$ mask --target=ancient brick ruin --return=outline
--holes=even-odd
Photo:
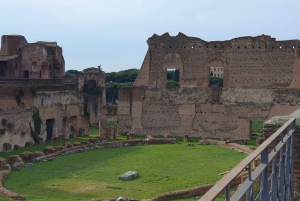
[[[119,92],[118,119],[118,129],[119,133],[133,132],[137,134],[150,135],[163,135],[168,134],[182,136],[187,135],[208,137],[249,139],[251,132],[251,122],[255,120],[265,121],[274,116],[291,114],[299,108],[300,96],[300,40],[279,41],[266,35],[254,37],[242,37],[224,41],[216,41],[208,42],[199,38],[189,37],[181,33],[174,37],[166,33],[161,36],[155,34],[147,40],[148,50],[138,76],[133,87],[122,88]],[[169,68],[180,70],[180,87],[166,87],[167,79],[166,73]],[[210,67],[222,69],[223,87],[216,87],[210,86]]]
[[[97,68],[89,68],[84,71],[84,76],[77,76],[73,78],[65,78],[65,64],[62,52],[62,48],[58,46],[56,42],[45,42],[27,43],[25,36],[15,35],[4,35],[2,39],[0,55],[0,139],[0,152],[27,146],[31,146],[37,139],[41,141],[65,139],[71,136],[89,135],[89,119],[85,113],[90,114],[90,121],[93,123],[97,122],[100,117],[100,107],[105,104],[105,73]],[[35,124],[39,124],[41,128],[37,130]],[[32,114],[36,114],[35,120]],[[96,90],[89,90],[92,88]]]
[[[24,36],[18,35],[3,35],[2,38],[0,56],[0,77],[13,78],[40,78],[44,79],[55,78],[60,78],[64,76],[65,68],[65,62],[62,53],[62,48],[58,46],[56,42],[49,42],[39,41],[35,43],[28,43]]]

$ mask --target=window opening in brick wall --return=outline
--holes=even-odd
[[[174,68],[167,68],[167,83],[166,87],[178,87],[181,85],[179,84],[180,78],[180,69]]]
[[[4,67],[0,67],[0,77],[6,77],[5,73],[6,75],[5,71],[5,68]]]
[[[214,87],[223,87],[223,67],[211,67],[209,68],[210,78],[210,82],[209,86]]]
[[[22,78],[29,78],[29,71],[25,70],[24,70],[22,74]]]

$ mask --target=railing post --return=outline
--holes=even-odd
[[[290,179],[291,174],[289,173],[291,173],[290,164],[291,159],[290,154],[290,150],[291,140],[289,139],[286,143],[286,155],[285,172],[285,187],[286,191],[285,196],[286,197],[285,200],[289,200],[289,198],[291,194],[290,192],[291,188],[290,183],[291,185],[291,177]]]
[[[226,188],[226,201],[230,201],[230,185],[227,185]]]
[[[278,188],[277,190],[278,185],[277,178],[277,162],[276,157],[273,158],[272,169],[272,180],[271,187],[272,191],[271,193],[272,201],[276,201],[277,200],[278,192]]]
[[[291,125],[291,129],[295,130],[294,131],[292,134],[291,139],[291,174],[290,172],[291,176],[291,199],[294,200],[294,158],[295,142],[294,142],[296,127],[296,120],[294,120]]]
[[[261,200],[266,201],[268,200],[268,194],[269,196],[268,189],[268,165],[267,165],[263,171],[262,170],[261,185],[261,189],[262,191],[261,196]],[[261,164],[268,164],[268,153],[269,155],[268,148],[269,147],[266,147],[261,154]]]
[[[284,200],[284,193],[285,195],[284,185],[285,181],[284,183],[285,178],[284,163],[285,159],[284,154],[284,149],[283,147],[280,151],[280,174],[279,172],[280,182],[279,186],[280,192],[280,197],[281,199],[279,200]]]

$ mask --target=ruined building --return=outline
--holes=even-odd
[[[65,68],[65,64],[64,59],[62,53],[62,48],[58,46],[56,42],[47,42],[39,41],[35,43],[27,43],[27,42],[24,36],[16,35],[5,35],[2,36],[0,56],[0,77],[11,78],[39,78],[43,79],[56,78],[60,78],[64,76]]]
[[[27,43],[25,36],[15,35],[4,35],[2,39],[0,55],[0,152],[15,149],[48,140],[55,140],[68,138],[71,136],[88,135],[89,129],[89,121],[88,116],[84,113],[91,113],[91,120],[96,121],[95,119],[99,118],[98,110],[103,102],[101,97],[105,92],[105,74],[97,68],[90,68],[85,71],[85,75],[72,78],[64,78],[65,70],[65,64],[62,52],[62,48],[58,46],[56,42],[45,42]],[[90,91],[90,85],[97,86],[98,92]],[[95,97],[94,104],[90,102],[89,95]]]
[[[242,37],[224,41],[216,41],[208,42],[199,38],[189,37],[181,33],[174,37],[166,33],[161,36],[155,34],[147,40],[148,50],[138,76],[133,87],[122,88],[119,92],[118,119],[118,127],[119,133],[133,132],[139,134],[163,135],[167,133],[173,135],[183,135],[225,138],[241,138],[248,139],[251,134],[251,122],[255,120],[265,121],[274,116],[290,114],[298,109],[300,101],[300,40],[277,41],[275,38],[265,35],[254,37]],[[168,68],[180,70],[180,87],[166,87],[167,79],[167,72]],[[209,86],[211,71],[215,69],[222,69],[223,87],[217,87]]]

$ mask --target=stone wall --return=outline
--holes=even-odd
[[[47,140],[47,120],[53,120],[51,140],[63,138],[69,138],[71,134],[76,136],[81,135],[88,135],[89,129],[89,123],[87,117],[83,117],[83,95],[75,91],[69,91],[62,87],[30,87],[2,86],[0,88],[0,94],[4,97],[0,101],[0,152],[4,151],[3,144],[7,143],[11,145],[12,149],[17,145],[23,148],[27,142],[34,143],[30,130],[29,123],[33,126],[34,122],[32,119],[33,111],[38,111],[42,121],[41,128],[41,132],[39,136],[43,141]],[[19,105],[16,99],[17,96],[20,96],[20,103]],[[73,126],[74,130],[70,131]]]
[[[263,121],[279,115],[288,115],[298,109],[297,105],[300,101],[299,93],[300,79],[300,72],[296,69],[300,67],[300,44],[298,40],[280,41],[265,35],[254,37],[243,37],[225,41],[218,41],[208,42],[198,38],[188,37],[181,33],[173,38],[167,33],[161,36],[153,35],[147,42],[149,47],[137,78],[133,87],[125,87],[119,90],[118,121],[118,129],[119,133],[131,132],[144,135],[163,135],[167,133],[174,135],[184,135],[225,138],[238,138],[249,139],[251,132],[251,122],[256,120]],[[224,79],[224,88],[209,87],[209,67],[223,67]],[[168,68],[177,68],[180,72],[180,88],[166,88],[166,73]]]

